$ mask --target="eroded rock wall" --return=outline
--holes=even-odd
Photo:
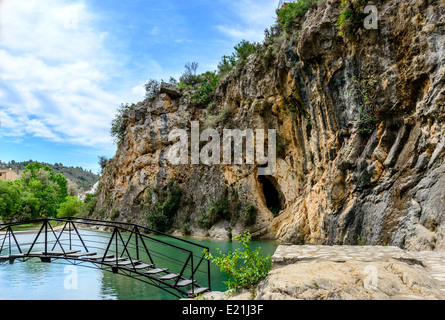
[[[359,241],[369,244],[389,244],[410,249],[445,249],[445,213],[445,86],[445,5],[443,1],[395,1],[376,2],[379,11],[379,24],[376,30],[359,29],[353,38],[338,35],[337,20],[341,12],[340,1],[326,1],[317,8],[308,11],[300,27],[292,35],[282,36],[275,42],[276,54],[267,61],[259,54],[250,56],[243,70],[231,73],[219,82],[211,107],[199,107],[190,102],[191,92],[182,92],[181,97],[163,92],[155,101],[144,101],[133,107],[126,115],[127,130],[115,156],[104,170],[98,206],[103,215],[109,215],[113,209],[119,210],[119,218],[143,223],[147,220],[142,206],[148,190],[165,190],[171,181],[183,190],[180,206],[171,232],[226,238],[231,229],[236,236],[246,227],[242,219],[221,220],[208,230],[195,223],[227,187],[242,207],[253,203],[258,210],[255,224],[249,227],[259,237],[279,239],[290,243],[355,244]],[[277,129],[277,166],[275,174],[267,178],[279,193],[280,211],[276,217],[268,207],[264,184],[258,177],[257,165],[173,165],[166,161],[166,154],[173,142],[168,141],[168,134],[175,128],[190,130],[192,121],[199,121],[201,128],[234,129]],[[373,103],[377,106],[375,114],[377,120],[372,130],[362,133],[358,124],[363,116],[363,93],[358,92],[356,80],[375,83]]]

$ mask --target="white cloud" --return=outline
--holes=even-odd
[[[140,96],[141,98],[145,96],[146,91],[144,86],[143,85],[139,85],[132,88],[132,93],[136,96]]]
[[[0,82],[3,86],[0,104],[0,113],[2,120],[2,128],[0,135],[14,137],[30,135],[58,142],[66,142],[89,146],[107,146],[112,143],[109,134],[109,127],[116,108],[122,101],[124,94],[117,92],[110,93],[105,89],[113,75],[113,66],[116,58],[104,45],[108,33],[99,30],[95,24],[96,17],[89,10],[84,1],[52,0],[41,1],[29,0],[3,0],[1,9],[2,33],[0,40]],[[139,91],[128,94],[124,98],[139,98]],[[132,92],[130,88],[122,88],[122,92]]]
[[[223,25],[218,25],[217,27],[220,31],[233,39],[238,41],[244,39],[248,41],[254,41],[258,42],[264,40],[264,30],[272,25],[275,21],[275,12],[278,2],[279,1],[261,0],[242,0],[234,2],[232,1],[227,1],[226,6],[231,10],[231,16],[237,16],[236,22],[231,21]]]
[[[94,15],[88,11],[85,4],[80,1],[75,4],[70,4],[65,0],[51,0],[41,1],[23,0],[19,1],[9,0],[4,0],[2,6],[2,37],[0,41],[0,46],[29,53],[36,58],[52,59],[59,62],[64,61],[82,60],[92,57],[94,52],[101,57],[94,60],[99,61],[104,59],[107,52],[102,47],[103,35],[93,30]],[[71,29],[65,28],[73,12],[78,18],[77,29]]]
[[[234,28],[226,26],[221,25],[216,27],[223,33],[234,39],[240,40],[244,39],[245,40],[258,42],[258,41],[262,40],[263,36],[257,31],[259,30],[250,29]]]
[[[156,26],[152,28],[149,33],[150,35],[155,36],[159,34],[160,30],[161,29],[157,26]]]

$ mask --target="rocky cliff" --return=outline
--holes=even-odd
[[[102,217],[146,223],[147,219],[173,233],[222,238],[238,234],[247,226],[258,237],[277,239],[292,243],[341,244],[389,244],[410,249],[445,249],[445,217],[445,58],[445,2],[441,0],[375,1],[379,17],[377,29],[364,29],[362,13],[366,1],[340,1],[326,0],[311,8],[294,22],[289,32],[283,30],[269,37],[260,53],[250,55],[245,64],[221,79],[212,95],[212,101],[204,106],[194,103],[192,97],[195,91],[164,88],[155,99],[148,99],[129,108],[124,115],[126,130],[117,152],[104,169],[100,188],[97,213]],[[276,129],[277,161],[275,174],[267,176],[258,175],[258,164],[238,164],[219,165],[191,164],[174,165],[165,158],[174,141],[169,141],[169,134],[175,127],[191,132],[191,121],[199,121],[201,131],[206,128],[225,129]]]

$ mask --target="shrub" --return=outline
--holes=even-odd
[[[68,194],[67,187],[67,180],[62,174],[54,174],[54,171],[48,166],[43,167],[43,165],[37,162],[28,164],[26,168],[21,175],[19,180],[21,199],[21,206],[20,211],[29,216],[41,216],[54,217],[57,213],[57,209],[61,206],[59,205],[65,201]]]
[[[264,68],[268,69],[272,66],[275,59],[281,47],[286,40],[286,34],[283,30],[283,29],[278,22],[269,29],[265,29],[264,34],[264,44],[265,50],[263,50],[263,54],[261,55],[263,62]]]
[[[342,10],[337,20],[337,28],[339,36],[345,36],[351,39],[355,37],[356,32],[359,28],[363,26],[364,20],[366,16],[364,12],[364,7],[368,1],[364,0],[360,0],[346,1],[342,0],[340,6]]]
[[[132,108],[133,106],[134,105],[125,104],[121,104],[121,106],[117,108],[117,112],[111,123],[111,126],[110,133],[113,138],[115,143],[118,144],[123,141],[126,128],[126,111]]]
[[[275,217],[277,217],[279,215],[280,209],[279,207],[270,207],[269,210],[273,215]]]
[[[218,221],[215,216],[211,216],[209,212],[205,212],[198,216],[195,221],[200,227],[208,230],[209,229]]]
[[[18,184],[13,182],[7,182],[0,179],[0,217],[4,218],[8,218],[12,217],[17,214],[18,214],[20,202],[20,189]]]
[[[173,85],[178,85],[178,84],[177,80],[173,77],[170,77],[168,83],[172,84]]]
[[[212,100],[212,95],[216,88],[219,82],[219,77],[213,72],[208,72],[200,76],[201,84],[197,91],[192,95],[191,100],[194,104],[201,106],[205,106],[209,104]]]
[[[210,252],[206,252],[206,258],[210,260],[219,267],[221,271],[226,273],[230,276],[229,280],[224,282],[227,286],[229,290],[236,290],[242,287],[248,289],[253,289],[253,287],[257,282],[266,277],[271,268],[271,259],[270,255],[264,256],[261,247],[260,247],[255,250],[250,249],[251,236],[249,231],[245,231],[243,235],[235,238],[235,240],[239,241],[243,247],[244,251],[240,249],[225,254],[219,249],[217,249],[218,257],[214,257]]]
[[[153,79],[150,79],[145,85],[146,95],[146,99],[150,100],[154,100],[155,99],[159,96],[160,92],[160,84],[157,80]]]
[[[246,205],[244,208],[239,198],[237,190],[233,188],[224,187],[222,192],[217,200],[211,200],[209,207],[200,215],[195,220],[199,226],[205,229],[209,229],[216,223],[221,220],[231,221],[230,222],[233,227],[237,221],[241,222],[244,226],[250,226],[254,224],[257,216],[258,210],[254,205],[250,204]]]
[[[287,33],[291,33],[293,25],[296,19],[296,18],[304,16],[308,10],[312,7],[316,7],[318,4],[318,0],[301,0],[289,3],[288,5],[282,8],[277,10],[277,21],[283,28]]]
[[[159,192],[157,199],[153,202],[151,199],[153,193],[149,190],[147,194],[144,206],[147,213],[147,220],[149,223],[151,228],[161,231],[166,231],[171,228],[173,223],[173,219],[177,212],[179,208],[182,195],[182,191],[179,187],[175,187],[171,181],[167,187],[167,191],[163,191]]]
[[[78,214],[81,209],[83,203],[76,197],[67,197],[65,202],[60,205],[60,207],[57,211],[57,218],[61,218],[74,217]]]
[[[93,215],[96,210],[96,205],[98,200],[96,195],[94,194],[87,194],[85,199],[80,209],[79,208],[78,216],[81,217],[87,217]]]
[[[112,210],[110,216],[110,220],[114,221],[118,218],[120,214],[120,210],[116,208],[115,208],[113,209]]]
[[[258,210],[254,205],[250,204],[245,207],[243,221],[244,219],[244,224],[247,228],[247,226],[251,226],[255,223],[258,211]]]
[[[349,75],[345,75],[345,79],[351,79],[353,87],[350,91],[345,93],[344,96],[353,96],[357,101],[360,107],[359,114],[359,118],[357,121],[357,126],[360,133],[366,134],[370,133],[374,130],[379,119],[379,116],[377,102],[377,80],[359,79],[355,76],[350,77]]]
[[[222,219],[229,220],[231,212],[230,213],[229,202],[226,195],[226,191],[224,191],[220,197],[216,200],[212,200],[209,208],[206,212],[197,217],[196,221],[201,228],[209,229],[217,222]]]
[[[218,73],[222,78],[232,70],[236,63],[236,58],[235,54],[230,55],[232,56],[228,56],[224,55],[218,65]]]
[[[263,46],[258,43],[253,43],[243,40],[237,44],[234,48],[235,52],[234,52],[229,56],[223,55],[222,59],[218,65],[218,72],[220,77],[224,76],[234,68],[236,68],[236,74],[239,75],[242,69],[243,69],[248,57],[252,54],[261,52],[263,50]]]
[[[231,117],[233,113],[231,110],[227,109],[222,109],[215,115],[214,115],[209,112],[208,111],[207,116],[204,122],[207,126],[212,127],[213,127],[221,123],[227,123],[227,122]]]
[[[278,23],[273,25],[269,28],[266,28],[264,32],[264,41],[267,45],[268,44],[276,41],[274,40],[279,37],[281,34],[281,29]]]
[[[185,65],[185,72],[179,77],[180,84],[185,85],[193,86],[198,84],[200,80],[198,75],[196,74],[198,67],[198,63],[196,62],[187,62]]]
[[[250,55],[258,52],[262,50],[262,45],[258,43],[250,43],[249,41],[243,40],[234,47],[238,61],[245,62]]]
[[[239,208],[239,203],[238,199],[233,195],[237,194],[235,189],[231,189],[230,195],[228,187],[224,187],[219,197],[215,200],[211,200],[210,205],[206,212],[202,213],[196,220],[199,226],[206,229],[210,229],[215,223],[223,219],[228,221],[235,220],[237,216]]]
[[[101,170],[102,173],[104,169],[108,163],[109,159],[105,156],[98,156],[99,160],[98,162],[100,166]]]

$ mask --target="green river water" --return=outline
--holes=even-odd
[[[73,276],[73,269],[67,269],[67,264],[55,263],[41,263],[39,259],[32,259],[24,263],[16,261],[14,264],[4,263],[0,265],[0,300],[7,300],[177,300],[178,298],[165,291],[140,281],[121,275],[96,269],[79,266],[75,267],[76,285],[67,288],[66,283],[67,276]],[[226,241],[196,238],[184,238],[209,248],[214,255],[218,247],[224,252],[234,251],[241,246],[237,241]],[[226,287],[223,281],[227,280],[228,276],[220,271],[215,265],[211,264],[211,285],[213,291],[225,291]],[[262,247],[264,255],[275,253],[278,243],[273,241],[252,241],[251,248]],[[30,234],[18,235],[19,241],[30,240],[36,235]],[[103,232],[91,231],[91,237],[103,235]],[[163,236],[154,236],[164,241],[175,241]],[[176,254],[168,252],[163,248],[165,255]]]

